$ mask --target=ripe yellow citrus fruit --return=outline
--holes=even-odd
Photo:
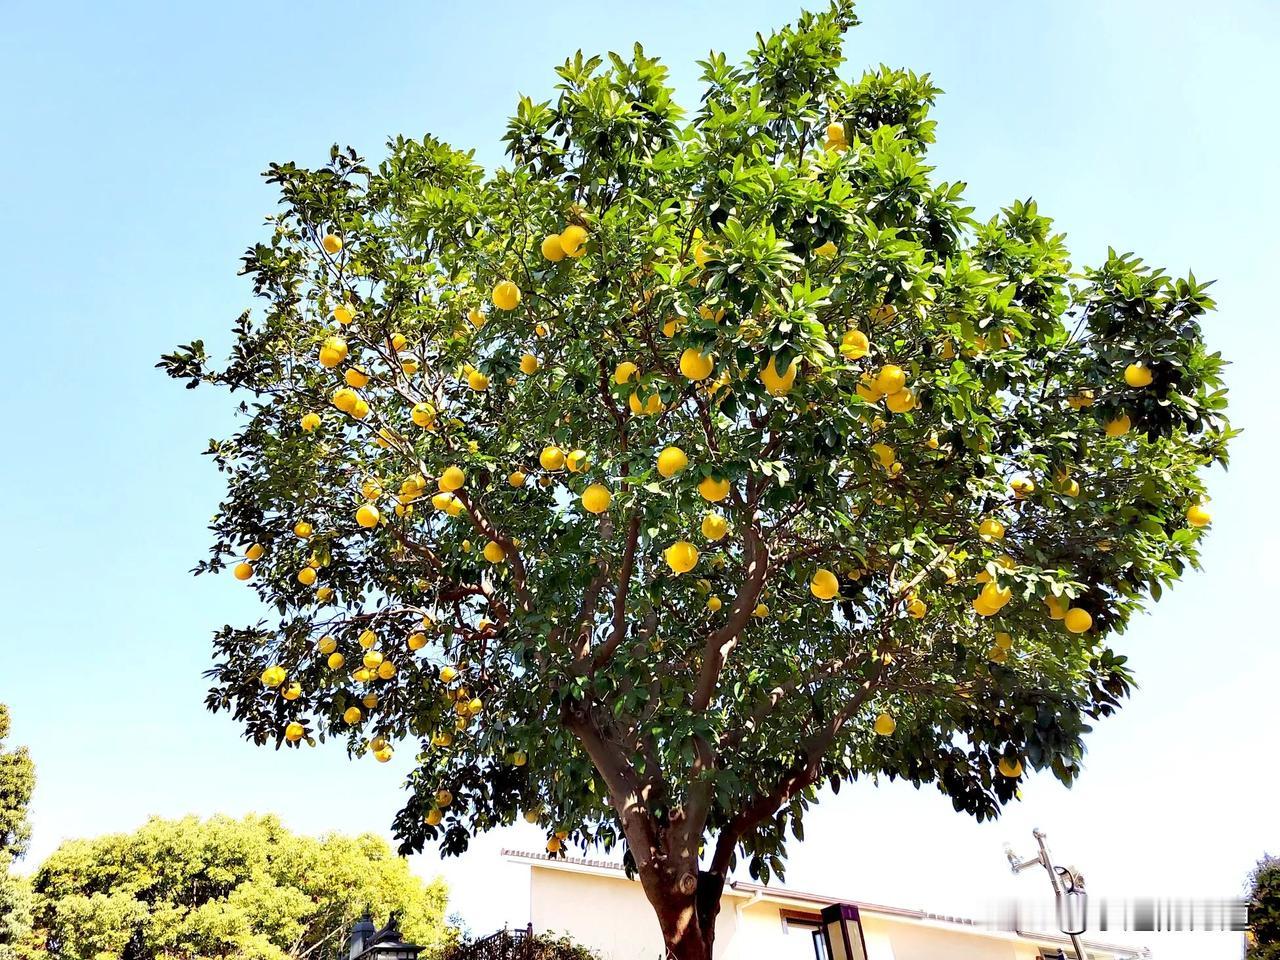
[[[472,327],[476,329],[482,328],[487,320],[485,313],[477,306],[473,306],[468,311],[467,318]]]
[[[285,739],[290,742],[296,742],[302,739],[305,734],[305,729],[301,723],[295,721],[290,723],[286,726],[285,733]]]
[[[1066,611],[1063,620],[1064,627],[1071,633],[1079,634],[1088,631],[1092,625],[1092,617],[1087,611],[1081,608],[1071,608]]]
[[[370,378],[366,371],[359,367],[353,367],[347,369],[344,374],[344,380],[350,387],[359,388],[366,386],[369,382]]]
[[[510,486],[514,488],[519,488],[523,487],[526,481],[527,477],[523,471],[515,470],[509,474],[507,479]]]
[[[1023,770],[1023,766],[1020,759],[1010,759],[1005,757],[1001,757],[997,765],[999,773],[1003,776],[1010,779],[1014,779],[1022,775]]]
[[[846,141],[846,133],[843,123],[833,122],[826,127],[826,139],[835,142],[842,142]]]
[[[870,450],[877,459],[881,466],[886,468],[896,461],[896,452],[892,446],[882,442],[877,442],[871,446]]]
[[[369,528],[375,527],[378,523],[380,518],[380,513],[377,507],[370,503],[368,503],[359,507],[356,512],[356,520],[360,527]]]
[[[287,673],[284,667],[277,665],[273,665],[265,669],[261,675],[260,679],[265,686],[274,688],[280,686],[286,679]]]
[[[700,267],[704,267],[713,259],[714,253],[705,242],[698,241],[693,248],[693,254],[696,265]]]
[[[361,647],[367,650],[372,648],[377,642],[377,635],[371,630],[365,630],[359,636],[358,641]]]
[[[1050,620],[1061,620],[1065,617],[1068,607],[1068,602],[1064,599],[1050,593],[1044,598],[1044,602],[1048,609]]]
[[[451,745],[453,741],[453,736],[445,730],[434,735],[432,739],[432,745],[439,747],[446,747]]]
[[[335,234],[330,233],[323,237],[321,243],[325,252],[331,255],[335,255],[343,249],[343,240]]]
[[[590,465],[588,456],[584,450],[576,449],[566,455],[565,461],[565,465],[570,472],[577,473],[585,471]]]
[[[335,336],[324,339],[319,352],[319,361],[325,368],[332,368],[338,366],[348,356],[348,346],[343,338]]]
[[[621,385],[627,383],[637,374],[638,368],[636,364],[629,361],[624,361],[617,365],[614,372],[614,383]]]
[[[657,467],[659,474],[665,478],[671,478],[685,469],[688,465],[688,459],[685,453],[678,447],[671,446],[662,450],[657,459]]]
[[[838,250],[837,246],[829,240],[812,250],[816,256],[826,259],[830,259],[837,254]]]
[[[1107,422],[1104,427],[1106,435],[1113,438],[1126,435],[1131,430],[1131,418],[1127,415],[1123,414]]]
[[[447,684],[453,682],[458,676],[458,670],[451,666],[443,666],[439,672],[439,678],[442,682]]]
[[[333,652],[337,649],[337,642],[335,638],[330,635],[324,635],[318,642],[318,650],[323,655],[327,655]]]
[[[855,388],[855,392],[857,396],[868,403],[875,403],[882,399],[884,395],[875,385],[875,379],[868,373],[864,373]]]
[[[349,388],[344,387],[338,389],[333,393],[332,400],[334,406],[344,413],[351,413],[359,399],[359,395],[353,390]]]
[[[1075,410],[1083,409],[1093,405],[1095,398],[1094,391],[1087,389],[1083,389],[1067,397],[1068,405]]]
[[[769,607],[764,603],[759,603],[753,610],[753,617],[760,619],[767,618],[770,612]]]
[[[769,362],[760,374],[760,378],[767,391],[770,395],[779,397],[789,394],[793,388],[797,374],[799,363],[798,359],[793,359],[785,373],[779,373],[776,365],[777,357],[771,356]]]
[[[513,310],[520,304],[521,294],[519,289],[513,281],[503,280],[496,284],[492,291],[491,298],[494,306],[507,312]]]
[[[726,535],[728,528],[728,522],[726,518],[717,512],[712,511],[705,514],[701,523],[701,532],[708,540],[718,541]]]
[[[441,809],[446,808],[453,802],[453,794],[447,789],[442,788],[436,791],[435,798],[436,805]]]
[[[470,715],[475,716],[482,712],[483,708],[483,701],[478,698],[472,698],[467,704],[467,711]]]
[[[564,249],[561,244],[561,235],[553,233],[546,236],[541,243],[541,253],[548,261],[557,262],[563,259],[565,255]]]
[[[300,422],[301,429],[305,432],[311,432],[318,428],[321,424],[321,417],[317,414],[313,412],[302,415]]]
[[[708,609],[712,612],[717,612],[722,608],[723,604],[721,600],[718,596],[712,595],[709,596],[706,604]]]
[[[426,813],[425,821],[430,827],[438,826],[443,820],[443,812],[437,808],[432,808]]]
[[[870,342],[868,337],[858,329],[851,329],[843,335],[840,348],[841,354],[848,359],[853,360],[860,359],[868,354],[870,350]]]
[[[699,552],[695,545],[687,541],[680,540],[667,547],[664,553],[664,557],[669,567],[677,574],[683,574],[693,569],[699,558]]]
[[[370,649],[365,652],[362,659],[362,663],[366,669],[373,670],[377,669],[382,663],[384,658],[380,651]]]
[[[560,244],[564,254],[573,257],[581,256],[584,251],[583,246],[587,237],[587,230],[579,225],[571,224],[560,233]]]
[[[332,670],[340,670],[345,664],[345,658],[343,654],[339,652],[335,652],[329,655],[327,662],[328,667]]]
[[[407,645],[410,650],[415,652],[424,648],[427,643],[427,637],[422,632],[415,632],[408,637]]]
[[[1136,389],[1144,388],[1150,385],[1154,379],[1149,367],[1141,363],[1135,363],[1127,366],[1124,372],[1124,379],[1127,385]]]
[[[469,387],[476,392],[482,392],[487,390],[490,382],[489,377],[480,371],[472,369],[468,374],[467,378]]]
[[[989,542],[1003,539],[1005,535],[1005,527],[1003,523],[994,518],[986,518],[978,525],[978,533],[982,539]]]
[[[908,388],[904,388],[887,396],[886,405],[891,412],[900,414],[909,412],[917,406],[917,397],[914,391]]]
[[[705,499],[711,502],[719,502],[724,500],[730,492],[730,484],[727,479],[708,476],[702,479],[698,486],[699,494]]]
[[[996,581],[990,581],[983,586],[980,596],[988,607],[998,610],[1007,604],[1012,598],[1011,588],[1000,586]]]
[[[340,305],[334,309],[333,314],[336,321],[343,325],[348,325],[353,322],[355,315],[354,308],[350,305]]]
[[[309,567],[305,567],[297,572],[297,580],[303,584],[309,586],[315,583],[317,575],[315,569]]]
[[[379,749],[375,750],[373,755],[378,762],[383,763],[389,762],[392,758],[393,752],[392,746],[384,745]]]
[[[869,314],[870,319],[876,323],[890,323],[896,318],[897,312],[896,307],[892,304],[883,304],[872,308]]]
[[[994,638],[996,646],[1006,650],[1010,649],[1012,645],[1012,638],[1010,634],[1006,632],[997,632]]]
[[[423,428],[430,428],[434,425],[437,414],[435,408],[431,404],[424,402],[419,402],[412,407],[411,412],[411,418],[416,425]]]
[[[549,445],[540,452],[539,461],[543,469],[550,471],[558,471],[564,468],[565,462],[565,453],[561,448],[555,445]]]
[[[252,564],[245,562],[241,562],[234,567],[233,574],[236,579],[243,581],[250,579],[253,575],[254,571]]]
[[[390,661],[384,660],[377,668],[377,676],[384,680],[389,680],[396,674],[396,666]]]
[[[906,384],[906,372],[900,367],[893,364],[887,364],[880,369],[875,378],[874,383],[875,388],[885,395],[891,395],[903,389]]]
[[[490,563],[497,564],[503,562],[506,557],[506,552],[499,544],[493,541],[489,541],[483,549],[483,555]]]
[[[816,571],[811,580],[810,589],[813,596],[821,600],[831,600],[839,594],[839,580],[833,572],[825,568],[821,568]]]
[[[685,350],[680,357],[679,366],[682,375],[693,381],[699,381],[704,379],[712,373],[714,365],[712,355],[700,352],[697,348],[690,347]]]
[[[1200,528],[1209,524],[1212,520],[1212,513],[1202,505],[1198,504],[1194,504],[1186,511],[1186,519],[1189,525],[1196,528]]]
[[[601,484],[596,483],[588,486],[583,492],[581,499],[584,509],[593,514],[603,513],[610,505],[612,497],[610,491]]]
[[[458,466],[448,466],[441,475],[438,482],[438,487],[441,492],[452,492],[457,490],[464,486],[466,479],[465,473]]]
[[[343,719],[347,724],[352,725],[359,723],[363,718],[363,714],[359,707],[353,705],[347,708],[342,715]]]
[[[907,603],[906,610],[909,616],[914,619],[923,619],[927,612],[927,606],[924,601],[917,597],[913,597]]]
[[[525,751],[517,750],[510,755],[511,764],[517,767],[522,767],[526,765],[527,761],[527,755]]]
[[[521,372],[527,375],[531,375],[537,372],[540,366],[538,358],[532,354],[526,353],[521,357],[520,364]]]
[[[882,712],[877,717],[874,723],[874,728],[876,733],[881,736],[890,736],[896,731],[896,722],[892,716],[886,712]]]
[[[1031,494],[1035,491],[1035,483],[1030,477],[1016,477],[1011,481],[1010,486],[1011,490],[1015,497],[1019,498],[1023,498]]]
[[[546,849],[548,853],[553,854],[558,853],[561,849],[562,843],[559,838],[552,836],[554,837],[549,838],[546,844]]]
[[[357,398],[350,415],[356,419],[363,419],[370,413],[370,408],[367,402],[362,398]]]

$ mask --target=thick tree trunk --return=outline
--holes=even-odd
[[[657,891],[656,899],[651,897],[663,935],[667,960],[711,960],[713,951],[716,919],[719,909],[724,880],[720,875],[703,872],[698,875],[696,891],[690,894],[677,889]]]

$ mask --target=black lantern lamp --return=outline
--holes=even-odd
[[[399,929],[397,915],[393,912],[384,928],[374,932],[366,916],[356,928],[363,935],[358,939],[353,934],[351,952],[351,960],[416,960],[423,947],[405,941]]]
[[[866,960],[867,954],[858,907],[851,904],[839,903],[824,908],[821,912],[823,938],[829,960]]]

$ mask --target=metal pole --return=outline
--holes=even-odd
[[[1061,904],[1064,893],[1049,851],[1045,842],[1046,834],[1037,828],[1033,830],[1033,835],[1036,839],[1039,847],[1040,853],[1039,859],[1049,876],[1055,895],[1055,902]],[[1083,943],[1078,935],[1073,933],[1067,933],[1079,960],[1088,960]]]

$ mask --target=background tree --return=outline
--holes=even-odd
[[[283,195],[271,235],[243,258],[264,313],[240,318],[229,364],[211,368],[200,340],[161,360],[174,378],[243,390],[241,429],[208,449],[229,484],[200,573],[232,568],[277,614],[269,621],[218,631],[209,708],[234,712],[252,741],[297,747],[334,736],[384,761],[406,739],[417,760],[395,828],[405,850],[464,851],[472,834],[523,817],[546,828],[548,849],[623,843],[676,958],[709,957],[723,880],[740,857],[756,878],[781,874],[786,844],[821,785],[882,776],[936,785],[958,810],[986,819],[1014,797],[1029,767],[1071,783],[1081,770],[1084,734],[1130,691],[1129,669],[1107,640],[1187,567],[1208,519],[1197,470],[1225,457],[1228,427],[1218,356],[1205,350],[1198,320],[1213,304],[1196,279],[1176,280],[1124,253],[1073,273],[1062,238],[1030,201],[975,222],[957,184],[937,183],[925,161],[937,89],[927,76],[882,67],[849,84],[837,75],[853,7],[842,1],[760,41],[740,68],[715,52],[702,64],[705,93],[690,119],[675,105],[663,66],[643,52],[567,60],[553,103],[521,99],[505,137],[511,166],[489,173],[435,138],[394,139],[377,167],[336,146],[322,169],[274,164],[266,175]]]
[[[1248,948],[1246,954],[1247,960],[1280,960],[1280,859],[1266,855],[1256,866],[1249,879],[1249,929],[1246,935]]]
[[[443,919],[448,892],[441,880],[423,884],[383,840],[372,835],[308,837],[291,834],[272,816],[251,816],[239,821],[231,818],[152,820],[136,832],[63,843],[34,875],[37,956],[48,954],[69,960],[148,959],[165,956],[259,958],[268,960],[305,955],[316,960],[336,960],[345,956],[346,936],[353,922],[368,908],[379,925],[397,910],[403,934],[415,942],[439,950],[450,940]]]
[[[7,706],[0,704],[0,960],[13,960],[30,931],[30,901],[26,880],[11,873],[12,863],[25,853],[29,834],[27,811],[35,781],[34,766],[25,748],[4,749],[10,730],[10,716]]]

